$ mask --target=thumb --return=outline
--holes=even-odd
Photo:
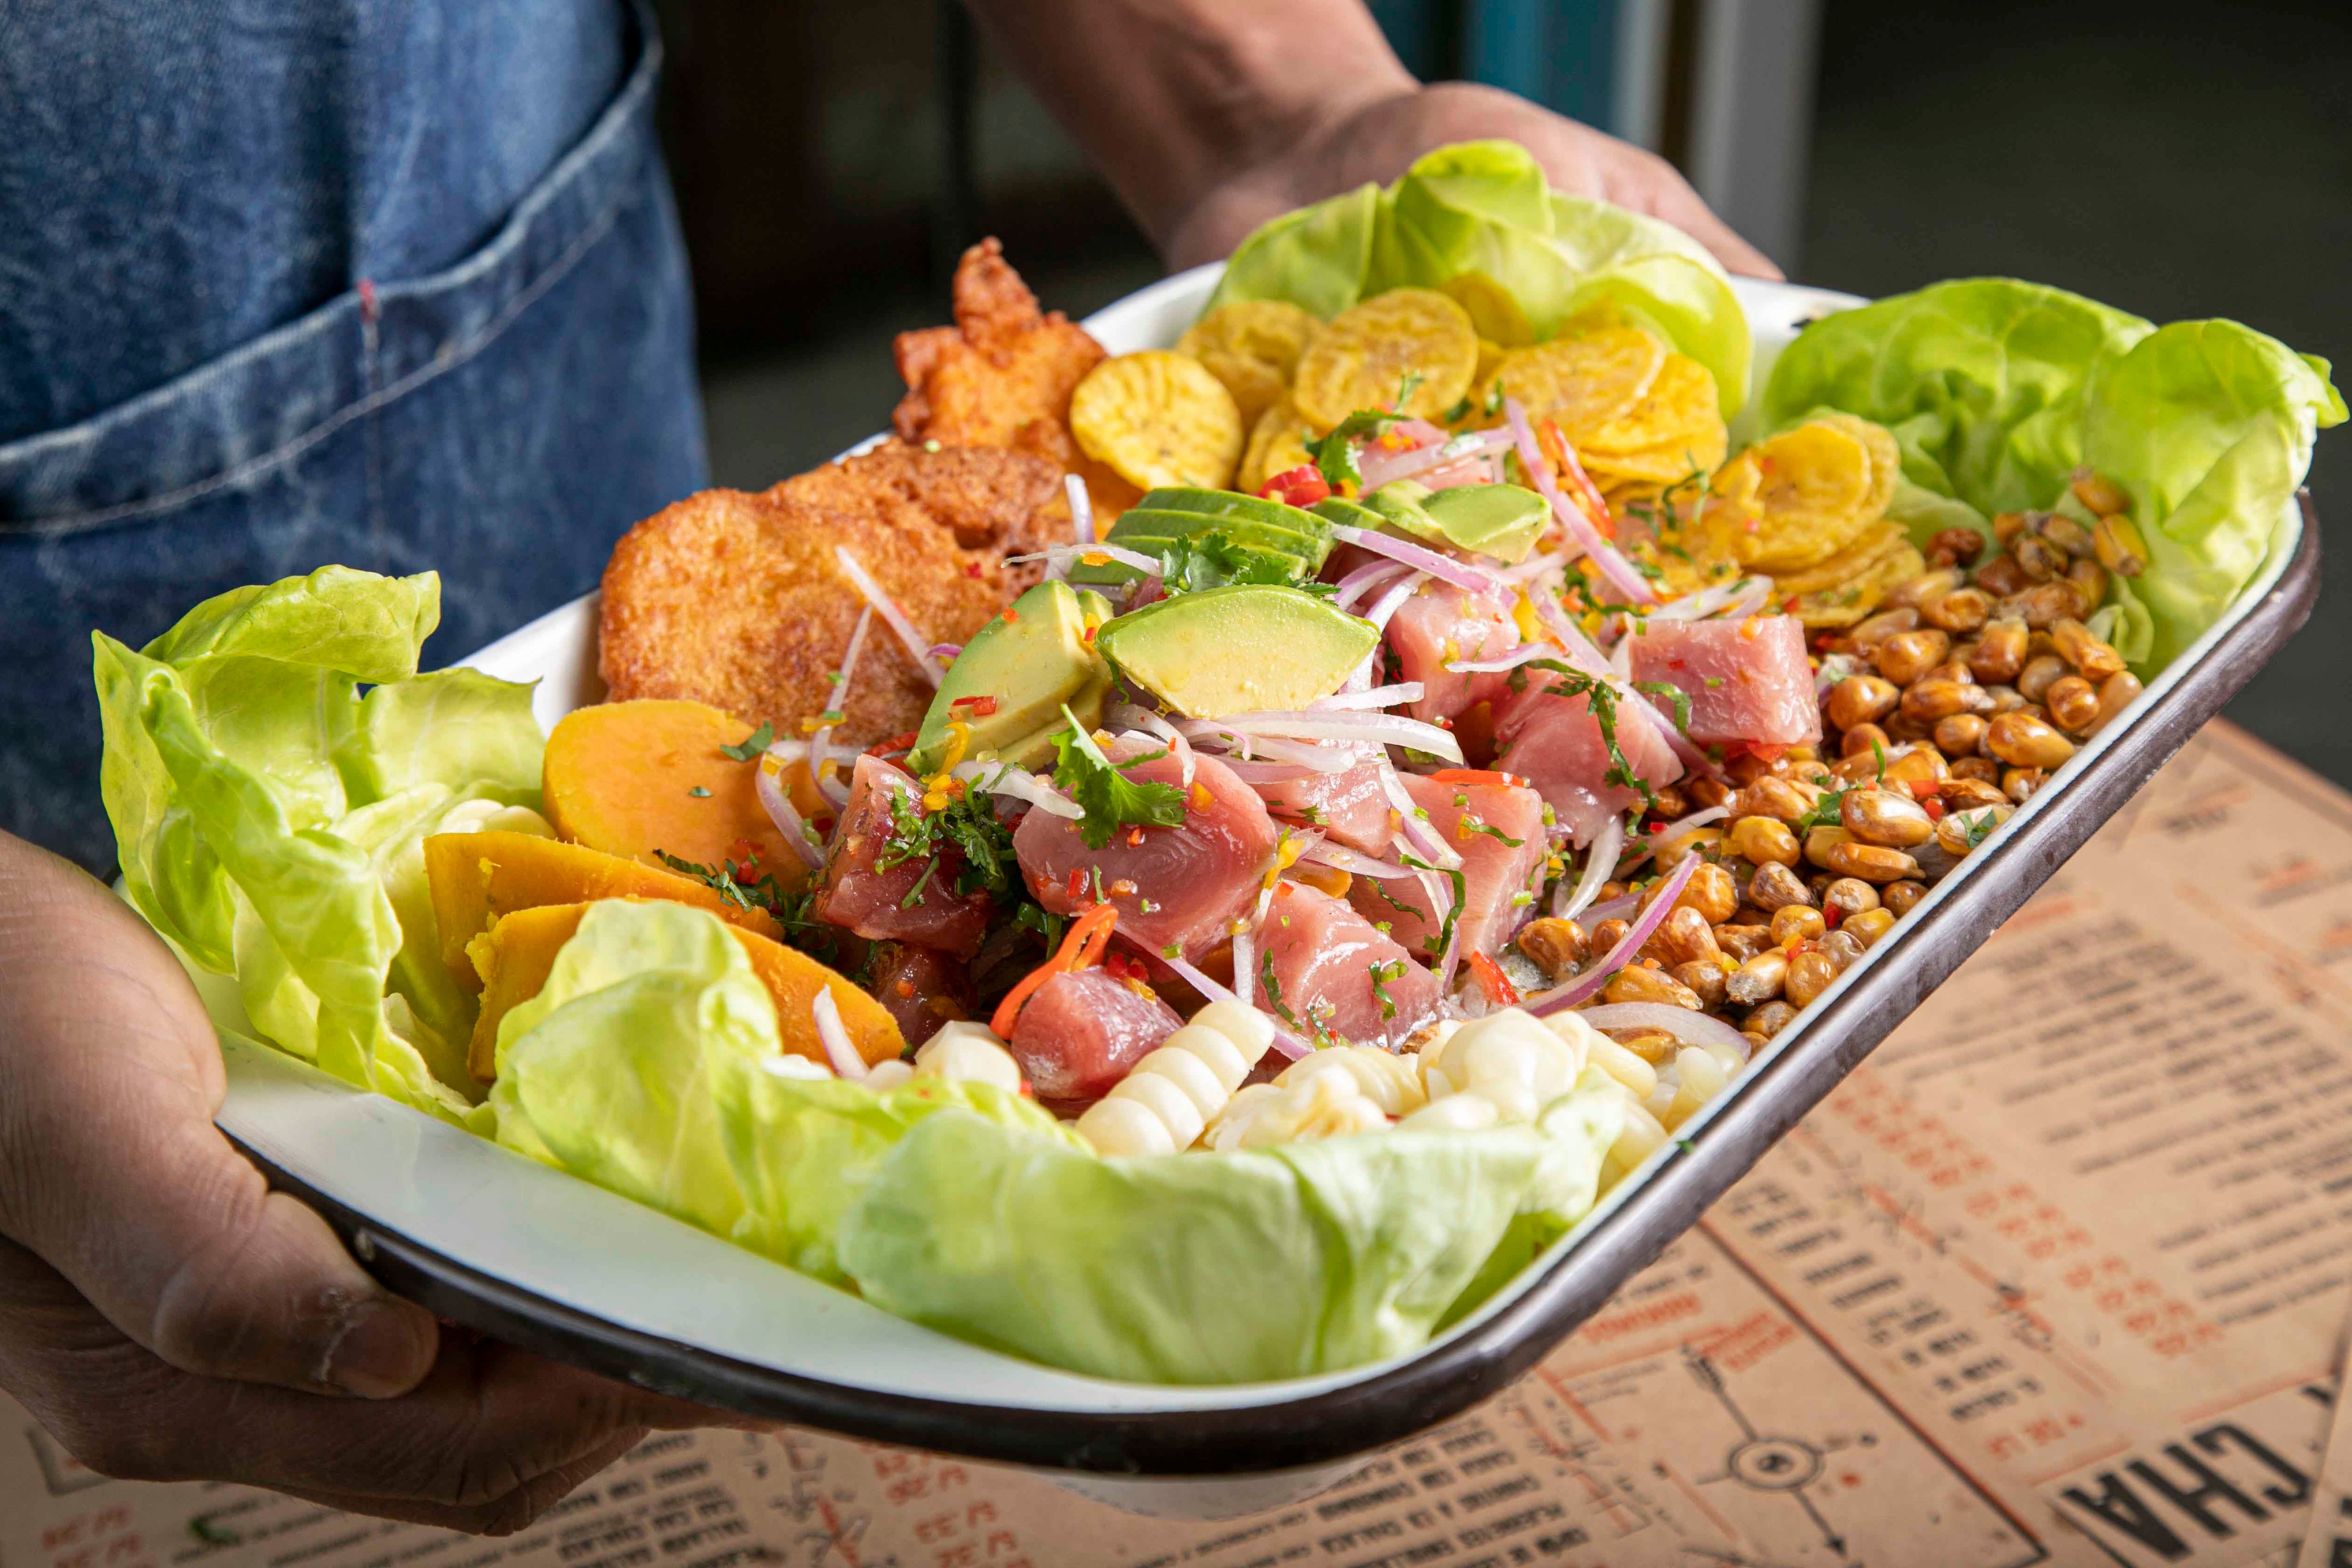
[[[211,1123],[225,1086],[215,1037],[188,978],[154,932],[98,883],[58,859],[0,835],[0,990],[13,998],[0,1029],[0,1230],[47,1259],[122,1332],[177,1367],[205,1375],[382,1399],[407,1392],[431,1369],[438,1330],[429,1312],[391,1295],[359,1267],[316,1213],[268,1185]]]

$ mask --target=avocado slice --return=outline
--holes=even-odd
[[[1352,510],[1373,517],[1371,525],[1328,510],[1353,504],[1340,500],[1317,503],[1328,520],[1354,521],[1358,526],[1386,526],[1423,540],[1487,554],[1510,563],[1523,560],[1549,521],[1549,505],[1538,493],[1508,484],[1466,485],[1433,491],[1412,479],[1398,479],[1382,486]]]
[[[1367,505],[1355,500],[1335,496],[1318,501],[1310,509],[1315,514],[1334,524],[1376,530],[1383,526],[1388,520]]]
[[[1210,717],[1251,710],[1296,709],[1335,692],[1380,639],[1371,624],[1338,609],[1326,598],[1297,589],[1269,584],[1235,584],[1181,595],[1120,616],[1104,626],[1095,640],[1125,678],[1189,717]]]
[[[1244,519],[1310,535],[1321,532],[1309,514],[1285,502],[1239,492],[1185,487],[1163,487],[1148,492],[1137,501],[1137,509],[1189,512],[1219,518]]]
[[[1152,555],[1161,554],[1179,540],[1219,532],[1245,552],[1280,557],[1288,576],[1313,577],[1332,546],[1328,521],[1307,510],[1234,493],[1169,488],[1147,493],[1143,503],[1127,510],[1115,521],[1104,542]],[[1137,569],[1111,562],[1091,565],[1080,560],[1068,574],[1073,582],[1107,584],[1130,582],[1142,574]],[[1230,510],[1150,505],[1155,498],[1200,502],[1202,508],[1223,508],[1225,503],[1236,503]]]
[[[961,719],[970,728],[965,760],[997,758],[1032,767],[1051,752],[1050,736],[1063,727],[1060,708],[1068,703],[1085,723],[1097,721],[1111,679],[1108,664],[1086,634],[1090,623],[1099,627],[1113,615],[1111,605],[1097,594],[1075,590],[1065,582],[1048,581],[1033,587],[973,636],[951,665],[926,715],[908,763],[919,777],[934,772],[948,753],[950,723]],[[994,699],[993,712],[975,713],[973,699]]]

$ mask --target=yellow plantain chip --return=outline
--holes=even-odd
[[[1482,407],[1496,392],[1519,400],[1531,420],[1555,419],[1574,443],[1579,435],[1632,413],[1657,380],[1668,355],[1664,345],[1639,328],[1609,327],[1574,338],[1565,338],[1507,353],[1472,395]]]
[[[1285,394],[1304,348],[1323,328],[1315,315],[1286,300],[1239,300],[1203,314],[1181,338],[1176,352],[1196,357],[1231,393],[1247,426]]]
[[[1579,447],[1580,464],[1604,489],[1615,482],[1640,481],[1661,485],[1673,484],[1713,472],[1724,462],[1727,445],[1727,432],[1719,418],[1708,426],[1642,450],[1609,452]]]
[[[1821,562],[1803,567],[1771,573],[1777,590],[1783,596],[1818,593],[1870,574],[1906,540],[1905,531],[1897,524],[1883,522],[1867,527],[1853,542]]]
[[[1831,555],[1846,545],[1880,514],[1870,508],[1874,491],[1873,460],[1866,446],[1851,432],[1811,421],[1771,438],[1755,451],[1755,461],[1762,478],[1760,525],[1745,542],[1745,563],[1769,572],[1801,567]]]
[[[1789,609],[1810,629],[1838,628],[1853,626],[1870,615],[1893,587],[1925,571],[1927,565],[1920,552],[1905,539],[1879,558],[1865,573],[1841,584],[1785,601]]]
[[[1474,384],[1484,384],[1508,351],[1503,345],[1482,337],[1478,343],[1478,354],[1474,377]],[[1472,417],[1481,417],[1480,414],[1474,411]]]
[[[1197,359],[1170,351],[1149,350],[1104,360],[1080,381],[1071,395],[1069,428],[1083,450],[1144,490],[1162,487],[1223,488],[1232,478],[1244,447],[1245,429],[1233,395]]]
[[[1516,298],[1489,274],[1475,269],[1455,275],[1440,285],[1440,290],[1464,307],[1479,336],[1505,349],[1528,346],[1535,341],[1534,330]]]
[[[1379,408],[1433,420],[1459,401],[1468,388],[1477,363],[1477,337],[1466,311],[1452,299],[1434,290],[1403,287],[1373,297],[1337,315],[1299,356],[1291,396],[1301,416],[1320,428],[1330,428],[1359,410]],[[1408,376],[1417,377],[1401,408],[1393,406]]]
[[[1901,473],[1901,450],[1894,436],[1883,426],[1843,412],[1832,411],[1814,416],[1813,422],[1843,431],[1861,441],[1870,455],[1872,465],[1872,489],[1869,510],[1874,519],[1883,515],[1893,498],[1895,483]]]
[[[1713,375],[1706,367],[1686,356],[1669,353],[1647,393],[1626,414],[1580,432],[1567,430],[1590,468],[1604,454],[1635,454],[1698,442],[1710,434],[1717,454],[1709,469],[1719,464],[1726,438]]]
[[[1313,461],[1303,442],[1310,432],[1286,394],[1265,410],[1254,424],[1235,483],[1237,489],[1251,494],[1258,493],[1273,477]]]

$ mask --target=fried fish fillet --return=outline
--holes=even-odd
[[[614,548],[603,579],[599,666],[612,699],[691,699],[774,727],[784,737],[835,703],[830,683],[866,601],[836,561],[835,546],[847,549],[928,640],[961,643],[1042,574],[1035,564],[1006,568],[1003,559],[1067,537],[1058,474],[1048,461],[1020,452],[947,447],[935,451],[890,440],[868,454],[823,467],[756,494],[718,489],[690,497],[638,523]],[[878,615],[872,624],[845,704],[838,739],[859,747],[918,728],[933,691],[898,639]]]
[[[1134,487],[1080,451],[1068,428],[1072,390],[1108,354],[1099,343],[1059,311],[1042,313],[1033,292],[1003,258],[1000,243],[992,237],[966,250],[958,267],[952,294],[956,325],[900,333],[894,345],[895,363],[908,389],[894,412],[894,429],[908,442],[1006,448],[1034,454],[1083,479],[1098,518],[1112,517],[1139,499]]]

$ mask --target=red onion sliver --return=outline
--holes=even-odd
[[[1686,1045],[1703,1047],[1710,1043],[1728,1046],[1739,1051],[1744,1059],[1752,1045],[1734,1026],[1704,1012],[1660,1003],[1608,1004],[1583,1010],[1579,1016],[1597,1028],[1660,1028]]]
[[[1383,558],[1348,573],[1336,584],[1333,602],[1336,607],[1351,612],[1360,598],[1410,569],[1396,562]]]
[[[1408,565],[1420,572],[1471,592],[1484,593],[1496,586],[1492,574],[1439,552],[1374,531],[1341,524],[1332,529],[1334,538]]]
[[[1380,766],[1381,783],[1392,809],[1400,815],[1402,837],[1417,857],[1445,870],[1457,869],[1464,864],[1461,855],[1445,843],[1418,814],[1421,809],[1404,789],[1395,771],[1382,752]]]
[[[959,764],[953,774],[985,793],[1014,798],[1055,816],[1074,820],[1083,818],[1084,809],[1059,793],[1047,780],[1011,763],[971,762]]]
[[[1538,642],[1523,644],[1496,659],[1455,661],[1446,663],[1444,668],[1451,673],[1483,673],[1506,671],[1543,658],[1556,656],[1559,650],[1549,644]]]
[[[1622,817],[1612,816],[1594,836],[1582,869],[1572,888],[1563,878],[1555,891],[1552,913],[1559,918],[1575,920],[1590,907],[1601,889],[1612,876],[1624,841],[1625,830]]]
[[[1302,850],[1298,859],[1313,862],[1375,880],[1411,879],[1421,874],[1408,868],[1376,859],[1327,840]]]
[[[1363,618],[1383,632],[1396,610],[1429,579],[1425,574],[1414,571],[1384,592],[1375,605],[1364,614]]]
[[[1225,716],[1214,721],[1219,728],[1236,734],[1400,745],[1460,764],[1465,759],[1458,740],[1449,731],[1433,724],[1383,712],[1364,713],[1270,710]]]
[[[1718,781],[1724,777],[1721,766],[1691,742],[1656,701],[1633,689],[1610,672],[1606,660],[1550,594],[1539,593],[1528,596],[1539,617],[1567,652],[1567,662],[1587,675],[1608,681],[1622,701],[1641,701],[1659,721],[1659,731],[1687,771]]]
[[[1065,480],[1066,494],[1073,524],[1073,537],[1080,545],[1093,545],[1097,540],[1092,510],[1090,495],[1082,479],[1077,474],[1066,474]]]
[[[1589,924],[1611,919],[1623,919],[1634,913],[1640,904],[1639,893],[1629,893],[1609,900],[1592,905],[1585,912],[1585,918]]]
[[[824,858],[808,835],[808,828],[783,789],[779,773],[762,765],[755,769],[755,794],[782,837],[811,870],[822,869]]]
[[[814,731],[810,738],[808,755],[812,778],[821,795],[837,807],[846,805],[848,797],[847,784],[832,779],[833,749],[830,742],[835,725],[828,722]],[[831,681],[827,711],[842,711],[875,612],[871,605],[861,611],[839,668]]]
[[[1423,694],[1423,683],[1415,681],[1398,683],[1356,692],[1343,692],[1312,701],[1308,707],[1315,711],[1377,710],[1420,700]]]
[[[1160,963],[1210,1001],[1237,1000],[1235,994],[1183,959],[1162,952],[1156,955]]]
[[[948,643],[933,644],[929,652],[932,658],[943,660],[951,660],[960,656],[962,649],[961,645]]]
[[[908,618],[845,546],[835,546],[835,559],[867,602],[890,626],[929,685],[936,689],[941,684],[944,672],[929,652],[930,640],[920,636]]]
[[[1688,855],[1665,879],[1644,911],[1631,925],[1625,934],[1591,973],[1528,1000],[1527,1010],[1538,1017],[1567,1010],[1600,993],[1615,973],[1634,960],[1650,936],[1664,923],[1702,860],[1697,855]]]
[[[849,1081],[861,1081],[866,1075],[866,1067],[849,1037],[828,986],[820,985],[813,997],[811,1010],[816,1032],[835,1075]]]
[[[1554,570],[1564,570],[1569,558],[1561,552],[1547,552],[1531,556],[1516,565],[1500,569],[1496,574],[1503,581],[1515,584],[1523,583]]]
[[[1654,604],[1657,596],[1645,578],[1612,545],[1580,507],[1571,504],[1559,489],[1541,453],[1523,406],[1515,398],[1505,398],[1504,408],[1523,468],[1577,543],[1629,604]]]

